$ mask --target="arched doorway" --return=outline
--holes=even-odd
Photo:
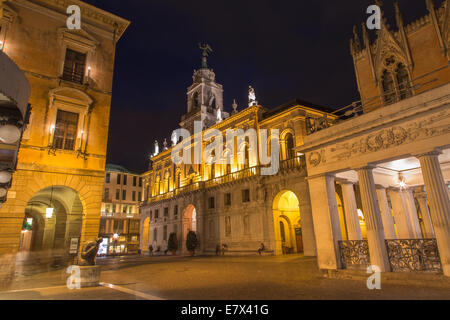
[[[277,194],[273,202],[273,211],[275,242],[275,254],[280,255],[280,254],[299,253],[303,252],[303,243],[301,221],[298,198],[292,191],[284,190]]]
[[[183,253],[187,253],[186,245],[185,245],[187,237],[188,232],[191,231],[197,232],[197,213],[195,207],[191,204],[184,209],[182,216],[182,241],[181,245],[182,251]]]
[[[25,208],[25,215],[21,234],[20,251],[34,251],[60,249],[66,251],[69,249],[71,238],[80,238],[81,233],[83,209],[81,201],[76,191],[70,188],[62,186],[52,186],[41,190],[32,196]]]
[[[144,220],[142,230],[141,250],[142,252],[146,252],[148,251],[149,243],[149,230],[150,218],[148,217]]]

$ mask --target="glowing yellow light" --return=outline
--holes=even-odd
[[[359,216],[364,219],[363,213],[361,209],[357,209],[358,215]]]
[[[53,214],[54,208],[49,207],[47,208],[46,209],[46,218],[48,219],[52,218]]]

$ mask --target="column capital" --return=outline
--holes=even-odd
[[[305,177],[305,180],[310,180],[323,177],[330,177],[335,178],[336,174],[334,173],[322,173],[320,174],[313,175],[311,176]]]
[[[376,168],[376,165],[370,164],[367,165],[355,167],[354,167],[351,169],[357,171],[366,170],[372,170]]]
[[[358,183],[356,182],[354,182],[344,178],[337,178],[335,179],[336,183],[343,185],[344,184],[351,184],[353,185]]]
[[[414,157],[419,158],[425,156],[438,156],[443,153],[442,152],[440,149],[437,148],[431,151],[417,154],[415,154]]]

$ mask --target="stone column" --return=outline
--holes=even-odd
[[[446,185],[444,181],[442,172],[438,158],[439,152],[431,152],[417,156],[420,162],[423,177],[425,186],[429,200],[431,217],[435,233],[444,275],[450,276],[450,202]]]
[[[357,169],[357,170],[363,207],[363,211],[365,216],[367,227],[367,234],[371,264],[379,267],[382,272],[386,272],[390,271],[390,266],[388,258],[384,235],[384,231],[381,219],[374,180],[373,176],[372,167],[365,167]]]
[[[424,230],[423,235],[424,238],[433,238],[435,237],[434,233],[434,229],[432,223],[427,203],[427,199],[426,194],[423,189],[422,187],[418,189],[417,188],[414,194],[416,199],[417,199],[419,204],[422,217],[423,225]]]
[[[54,245],[55,230],[56,218],[55,213],[54,213],[52,218],[46,218],[45,221],[45,225],[43,235],[42,245],[42,249],[52,249]],[[45,214],[44,212],[44,216],[45,218]]]
[[[395,239],[397,238],[395,229],[393,216],[388,202],[386,193],[386,189],[382,186],[377,185],[376,188],[378,203],[379,203],[382,222],[385,236],[386,239]]]
[[[342,240],[342,234],[341,234],[334,181],[334,175],[329,175],[324,175],[308,178],[314,228],[314,232],[316,236],[317,260],[320,269],[337,269],[341,267],[338,241]]]
[[[405,198],[403,192],[397,189],[392,189],[389,190],[393,212],[394,214],[395,224],[397,228],[398,238],[401,239],[411,239],[415,238],[412,225],[411,226],[411,221],[409,218],[408,206]]]
[[[303,252],[304,256],[316,256],[316,243],[314,230],[312,210],[311,207],[311,202],[309,194],[309,190],[307,182],[303,181],[301,184],[301,188],[297,194],[305,196],[298,196],[301,222],[303,243]]]
[[[359,220],[355,195],[354,190],[353,183],[349,182],[340,182],[342,188],[344,207],[344,212],[346,221],[348,237],[349,240],[362,240],[362,235]]]
[[[106,219],[105,228],[105,234],[108,234],[110,230],[110,219],[106,218],[105,221]]]
[[[415,203],[413,195],[413,189],[409,188],[403,191],[403,192],[406,202],[408,210],[408,217],[410,220],[415,240],[416,239],[418,239],[423,238],[419,220],[418,215],[417,209]]]

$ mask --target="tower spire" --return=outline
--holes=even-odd
[[[398,0],[394,2],[395,12],[397,26],[399,29],[403,29],[404,25],[402,15],[400,11]]]

